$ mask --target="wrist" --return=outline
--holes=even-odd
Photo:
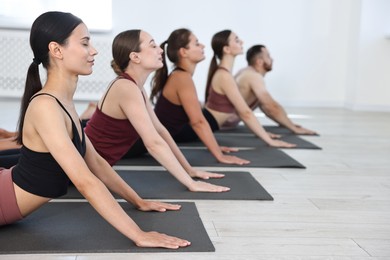
[[[187,170],[187,174],[191,177],[196,177],[196,172],[193,168],[189,168],[191,169]]]
[[[193,180],[187,185],[185,186],[187,187],[189,191],[195,191],[196,189],[195,188],[196,182],[197,181]]]
[[[135,201],[134,199],[133,205],[138,209],[142,208],[143,207],[145,203],[144,199],[143,199],[141,197],[137,198]]]
[[[145,232],[138,227],[137,228],[137,229],[130,234],[129,239],[131,240],[138,246],[142,240],[141,238],[142,238]]]

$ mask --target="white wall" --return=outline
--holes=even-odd
[[[103,34],[93,35],[95,41],[100,44],[101,66],[109,70],[107,62],[110,58],[109,43],[115,35],[123,30],[140,28],[150,33],[158,43],[164,41],[173,30],[182,27],[190,28],[206,46],[206,60],[198,65],[194,78],[197,85],[199,98],[203,100],[204,88],[208,67],[212,53],[210,44],[213,33],[225,29],[232,29],[243,39],[245,51],[254,44],[261,43],[267,45],[274,59],[274,70],[266,76],[268,88],[276,99],[286,106],[343,107],[356,109],[390,111],[390,95],[389,91],[390,75],[390,39],[385,39],[386,34],[390,34],[390,1],[386,0],[276,0],[272,1],[262,0],[200,0],[196,1],[168,0],[161,1],[153,0],[132,1],[128,0],[113,0],[113,30],[111,34]],[[246,64],[244,54],[236,58],[235,71]],[[97,73],[104,79],[98,78],[99,84],[110,79],[111,73]],[[0,30],[1,35],[9,32]],[[149,91],[149,84],[144,87]]]
[[[350,45],[353,52],[352,57],[348,60],[349,64],[353,69],[348,72],[349,81],[348,82],[346,104],[349,108],[361,110],[379,110],[390,111],[390,15],[390,1],[384,0],[363,0],[361,3],[361,10],[359,19],[355,19],[360,21],[360,30],[350,40]]]
[[[349,15],[348,9],[353,1],[341,1],[280,0],[276,1],[256,0],[247,0],[238,2],[234,0],[200,0],[187,7],[179,0],[156,1],[148,0],[137,3],[137,7],[132,12],[133,2],[123,0],[114,2],[114,29],[120,31],[129,28],[143,28],[152,34],[159,43],[165,40],[171,31],[179,27],[188,27],[197,35],[200,41],[206,45],[206,60],[199,64],[195,76],[199,97],[203,98],[204,88],[208,67],[212,53],[210,45],[212,35],[218,31],[228,28],[236,32],[244,41],[245,51],[254,44],[262,43],[268,46],[274,59],[274,71],[267,75],[268,86],[273,95],[283,104],[299,106],[343,106],[345,97],[345,53],[347,38],[346,34]],[[236,58],[235,70],[246,65],[245,54]]]

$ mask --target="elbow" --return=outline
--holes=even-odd
[[[164,146],[164,141],[161,139],[163,138],[159,139],[156,138],[156,139],[144,141],[145,147],[149,153],[153,155],[158,153],[162,151]]]
[[[79,192],[89,201],[94,195],[94,191],[99,190],[100,190],[100,186],[104,184],[97,178],[92,177],[88,177],[86,178],[81,178],[76,180],[72,180],[73,183]]]
[[[252,110],[248,109],[247,109],[243,111],[242,111],[239,113],[240,117],[242,120],[242,121],[247,122],[249,119],[250,121],[250,118],[254,116]]]
[[[204,129],[202,128],[206,125],[206,121],[202,119],[201,119],[194,121],[190,122],[191,127],[195,130],[196,129]]]
[[[159,125],[155,127],[157,132],[160,136],[163,136],[170,133],[169,132],[162,124],[159,124]]]
[[[277,112],[277,107],[273,105],[265,105],[261,107],[261,109],[268,117],[272,117],[276,116]]]

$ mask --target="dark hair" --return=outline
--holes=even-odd
[[[190,30],[183,28],[172,31],[168,39],[159,46],[164,50],[166,44],[167,45],[166,49],[166,53],[169,59],[172,63],[176,65],[179,61],[179,50],[182,48],[187,48],[190,41],[190,37],[192,33]],[[157,70],[154,75],[151,82],[152,89],[151,90],[150,100],[153,102],[156,96],[160,94],[164,87],[167,81],[168,77],[168,67],[167,67],[165,55],[162,55],[163,59],[163,67]]]
[[[131,52],[140,52],[140,43],[141,45],[140,38],[141,30],[136,29],[134,30],[130,30],[124,31],[118,34],[114,39],[112,45],[112,53],[113,59],[111,63],[111,66],[116,74],[120,75],[124,72],[128,65],[130,61],[130,57],[129,56]]]
[[[262,49],[266,47],[263,45],[255,45],[248,49],[248,50],[246,54],[246,58],[248,65],[253,65],[255,60],[256,59],[258,55],[262,54]]]
[[[217,61],[217,57],[220,61],[221,60],[223,56],[223,47],[228,45],[229,43],[229,37],[233,31],[229,30],[224,30],[217,33],[212,37],[212,41],[211,44],[214,54],[210,63],[207,79],[205,93],[205,102],[206,102],[209,94],[210,84],[211,86],[211,81],[218,67]]]
[[[50,67],[49,51],[48,47],[50,42],[55,42],[61,45],[66,45],[69,37],[73,31],[79,24],[83,23],[81,19],[69,13],[53,11],[51,12],[47,12],[42,14],[33,22],[30,33],[30,45],[34,56],[33,60],[28,69],[25,85],[25,88],[21,103],[20,114],[18,124],[18,133],[16,140],[19,144],[23,144],[22,135],[25,114],[29,103],[32,96],[42,89],[42,85],[39,74],[39,64],[41,63],[46,70]]]

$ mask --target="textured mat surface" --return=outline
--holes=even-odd
[[[123,208],[144,231],[156,231],[183,238],[188,240],[192,243],[189,247],[172,250],[160,248],[140,248],[135,246],[133,242],[125,237],[110,225],[86,202],[52,202],[45,205],[20,222],[11,225],[0,227],[0,254],[31,254],[54,253],[83,253],[158,252],[211,252],[215,249],[204,227],[194,203],[190,202],[179,202],[182,206],[181,210],[162,213],[156,212],[142,212],[135,209],[126,203],[121,203]]]
[[[266,149],[270,147],[261,139],[251,134],[221,133],[217,132],[215,135],[217,141],[219,145],[233,147],[261,147]],[[288,134],[290,135],[283,135],[280,139],[287,142],[292,143],[298,146],[291,148],[287,149],[322,149],[314,144],[310,142],[303,139],[296,135]],[[182,142],[178,143],[179,147],[205,147],[203,143],[199,140],[195,141],[189,142]]]
[[[219,200],[273,200],[272,196],[268,193],[252,175],[248,172],[223,172],[226,177],[219,179],[214,179],[204,180],[207,182],[229,187],[232,189],[228,192],[217,193],[199,192],[191,192],[183,185],[179,182],[167,171],[155,171],[133,170],[117,170],[118,174],[144,199],[196,199]],[[61,198],[65,199],[78,199],[83,198],[74,186],[70,186],[67,194]]]
[[[245,150],[243,149],[232,154],[251,161],[251,163],[246,165],[228,165],[219,163],[211,154],[208,150],[202,148],[198,149],[197,148],[187,149],[181,149],[186,158],[192,166],[205,167],[226,167],[233,168],[231,167],[252,168],[306,168],[303,165],[279,149],[268,147],[264,148],[258,147],[257,148]],[[129,159],[122,159],[115,165],[138,166],[161,166],[153,157],[147,154],[141,156]]]
[[[286,135],[290,134],[295,135],[292,131],[284,127],[271,125],[269,126],[263,126],[266,131],[270,132],[275,134]],[[240,125],[235,128],[223,130],[220,130],[216,133],[238,133],[253,134],[251,130],[244,125]],[[319,136],[319,134],[314,134],[316,135],[307,135],[310,136]]]

